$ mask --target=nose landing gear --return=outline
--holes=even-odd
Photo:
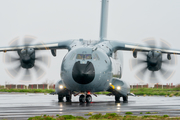
[[[83,95],[80,95],[79,100],[79,102],[84,103],[85,103],[85,99],[86,101],[85,96],[86,95],[81,94]]]
[[[84,102],[88,103],[92,102],[92,96],[88,94],[89,95],[86,95],[82,94],[81,96],[80,94],[79,101],[81,103],[86,103]]]
[[[86,102],[88,103],[92,102],[92,98],[91,95],[86,95]]]

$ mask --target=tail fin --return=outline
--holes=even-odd
[[[109,0],[102,0],[101,13],[100,29],[100,41],[102,41],[106,39],[107,35],[107,31],[108,17],[108,10]]]

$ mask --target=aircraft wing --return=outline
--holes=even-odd
[[[152,50],[159,51],[161,51],[161,53],[173,54],[177,54],[180,55],[180,50],[178,50],[167,48],[154,47],[142,45],[136,44],[128,43],[117,41],[110,41],[110,43],[112,47],[112,51],[123,50],[136,52],[140,51],[141,52],[148,52]]]
[[[49,50],[54,49],[70,49],[70,44],[74,41],[72,40],[65,40],[67,41],[63,41],[51,43],[44,43],[38,44],[26,45],[14,46],[4,47],[0,47],[0,52],[15,51],[22,50],[24,48],[28,48],[26,47],[30,48],[33,48],[35,50],[47,50],[51,49]]]

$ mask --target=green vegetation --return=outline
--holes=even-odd
[[[159,112],[147,112],[144,114],[157,114]]]
[[[139,88],[131,89],[131,93],[133,93],[138,96],[141,95],[145,97],[145,96],[149,96],[158,95],[167,97],[168,95],[169,97],[176,96],[180,96],[180,87],[175,87],[177,88],[171,88],[167,89],[163,88],[165,89],[159,88]],[[107,95],[105,94],[110,94],[110,92],[97,92],[94,94],[103,94]]]
[[[4,87],[5,86],[1,86],[0,84],[0,89],[3,89]]]
[[[170,94],[169,97],[173,97],[174,95],[175,94]]]
[[[153,119],[160,120],[165,120],[163,119],[169,120],[173,120],[180,119],[180,117],[170,117],[167,115],[160,116],[156,115],[151,115],[137,116],[127,115],[123,116],[119,115],[116,113],[107,113],[104,115],[103,115],[100,113],[98,114],[93,115],[88,118],[87,119],[93,120],[97,119],[104,120],[110,119],[117,120],[153,120],[151,119],[155,120]],[[44,115],[40,116],[31,117],[27,120],[65,120],[69,119],[78,120],[86,120],[84,117],[78,116],[66,115],[58,116],[60,115],[52,116],[47,115]]]
[[[158,95],[167,97],[167,96],[171,97],[176,96],[180,96],[180,87],[176,87],[176,88],[165,89],[157,88],[141,88],[131,89],[131,93],[133,93],[137,96],[141,95],[145,97],[145,96],[149,96]],[[0,92],[18,92],[33,93],[51,93],[56,91],[53,89],[43,89],[45,90],[41,89],[11,89],[5,88],[7,89],[0,89]],[[109,92],[105,91],[107,92],[97,92],[94,94],[102,94],[106,95],[111,93]]]
[[[151,112],[151,114],[157,114],[159,112]]]
[[[146,112],[145,114],[152,114],[150,112]]]
[[[116,114],[118,113],[107,113],[104,115],[103,116],[100,112],[99,114],[92,115],[92,116],[88,118],[90,119],[116,119],[121,118],[123,117]]]
[[[53,89],[0,89],[0,92],[19,92],[32,93],[48,93],[55,92],[55,90]]]
[[[31,117],[27,120],[64,120],[68,119],[79,120],[84,120],[86,119],[80,116],[76,116],[76,117],[71,115],[67,115],[59,116],[56,115],[56,117],[47,115],[44,115],[40,116]]]
[[[175,88],[166,89],[158,88],[141,88],[131,89],[131,92],[138,96],[139,95],[147,96],[148,95],[149,96],[158,95],[167,97],[168,95],[169,97],[176,96],[180,96],[180,87]]]
[[[131,112],[127,112],[124,114],[134,114]]]
[[[138,96],[141,95],[145,97],[145,96],[149,96],[158,95],[167,97],[168,95],[169,97],[176,96],[180,96],[180,87],[175,87],[177,88],[171,88],[167,89],[163,88],[165,89],[159,88],[139,88],[131,89],[131,93],[133,93]],[[106,94],[104,95],[111,93],[109,92],[97,92],[94,94]]]
[[[106,91],[104,92],[97,92],[94,94],[103,94],[106,95],[111,93]]]
[[[92,116],[93,112],[89,112],[88,114],[85,114],[85,116]]]
[[[163,115],[163,117],[170,117],[167,115]]]

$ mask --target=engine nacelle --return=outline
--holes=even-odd
[[[157,71],[161,69],[162,63],[162,53],[159,51],[149,51],[147,55],[147,68],[151,71]]]
[[[113,78],[111,82],[110,87],[107,91],[111,92],[115,95],[122,96],[127,96],[128,93],[130,93],[130,85],[126,82],[117,78]]]
[[[33,67],[35,62],[35,50],[32,48],[25,48],[20,51],[18,51],[18,53],[20,57],[20,62],[22,67],[28,69]]]
[[[62,80],[61,80],[57,81],[57,83],[55,85],[55,92],[60,95],[63,96],[63,97],[71,94],[71,91],[67,89]]]

